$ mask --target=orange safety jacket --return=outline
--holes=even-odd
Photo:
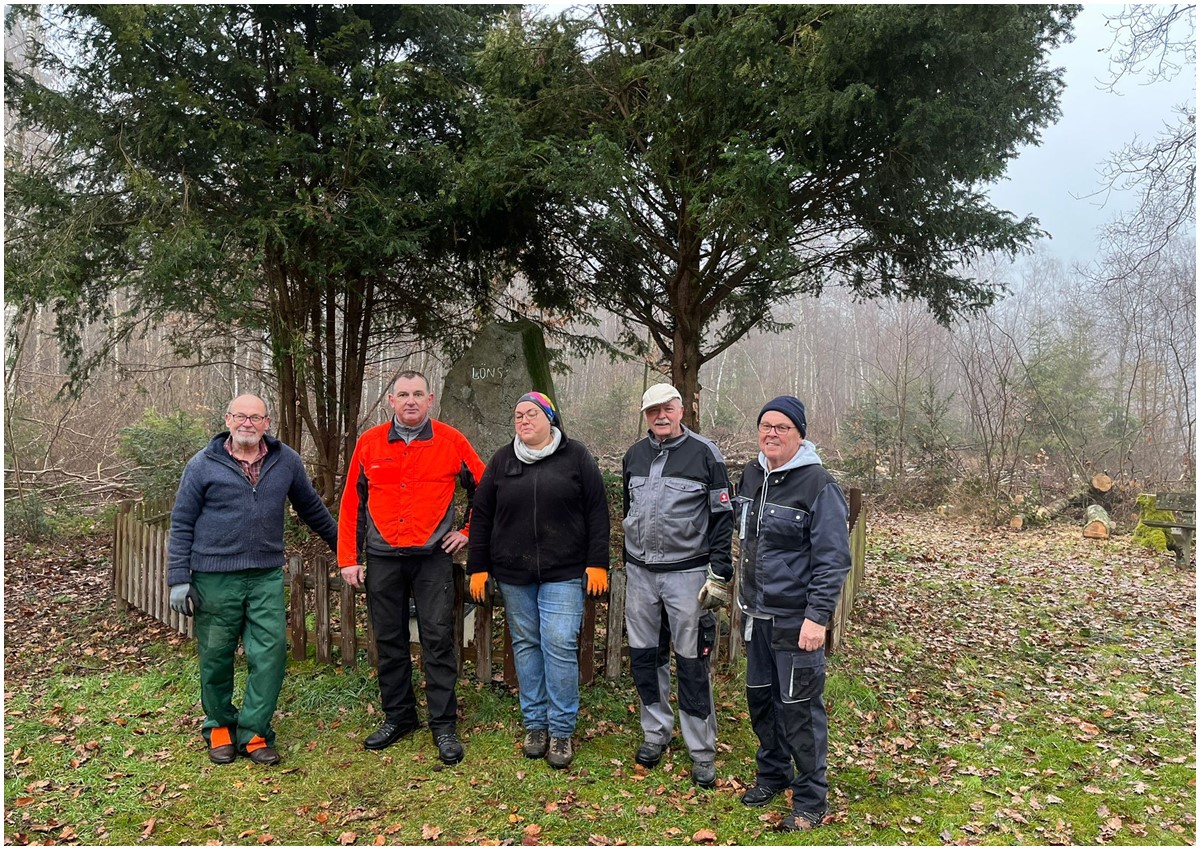
[[[406,444],[390,421],[374,427],[360,435],[351,459],[340,506],[338,530],[338,560],[340,568],[365,563],[369,555],[386,556],[424,554],[434,551],[453,524],[455,511],[453,502],[456,482],[461,483],[467,494],[467,508],[461,532],[468,535],[472,498],[485,467],[467,439],[455,428],[430,418],[418,436]]]

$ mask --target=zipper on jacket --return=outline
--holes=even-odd
[[[540,547],[538,517],[538,484],[539,478],[538,463],[534,462],[530,471],[535,472],[533,477],[534,483],[533,501],[534,509],[534,529],[535,551],[535,571],[537,578],[537,582],[541,584],[540,557]]]
[[[764,480],[762,486],[762,492],[758,512],[756,519],[756,537],[761,537],[761,523],[765,508],[769,483],[770,473],[766,472],[764,475]]]

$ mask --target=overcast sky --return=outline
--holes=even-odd
[[[1065,67],[1066,88],[1061,99],[1062,118],[1043,132],[1041,146],[1026,149],[1008,168],[1008,179],[989,192],[995,204],[1020,216],[1033,214],[1053,238],[1042,247],[1065,263],[1091,260],[1096,253],[1097,229],[1132,202],[1131,197],[1111,194],[1091,197],[1103,186],[1100,169],[1106,158],[1136,137],[1151,140],[1172,117],[1172,107],[1186,100],[1195,103],[1195,66],[1171,82],[1146,85],[1136,77],[1121,81],[1116,94],[1102,90],[1100,81],[1107,80],[1112,30],[1105,27],[1105,16],[1119,13],[1121,5],[1087,4],[1075,21],[1075,41],[1060,48],[1052,57],[1052,65]]]

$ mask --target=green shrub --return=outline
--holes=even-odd
[[[39,492],[28,490],[21,495],[5,501],[5,514],[6,532],[20,537],[29,542],[38,543],[45,541],[51,536],[53,529],[45,501]]]
[[[139,488],[146,499],[169,499],[175,494],[186,462],[210,440],[210,422],[204,417],[180,411],[164,416],[149,408],[139,422],[119,430],[118,453],[136,464],[132,472],[133,484]]]

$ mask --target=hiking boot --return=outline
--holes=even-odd
[[[435,740],[440,760],[447,765],[453,765],[462,761],[464,757],[464,750],[455,732],[449,731],[437,735]]]
[[[693,763],[691,774],[693,783],[702,788],[711,788],[715,785],[716,779],[715,765],[713,761],[697,761]]]
[[[210,731],[208,757],[214,764],[228,764],[234,762],[237,756],[237,749],[232,740],[228,727],[215,727]]]
[[[666,745],[644,741],[637,751],[635,758],[635,762],[648,768],[653,768],[659,763],[666,748]]]
[[[573,759],[573,748],[570,738],[551,737],[546,758],[548,765],[555,769],[563,769],[569,766]]]
[[[794,812],[782,820],[777,828],[782,831],[806,831],[811,830],[821,825],[823,820],[823,815],[814,813]]]
[[[369,750],[382,750],[419,728],[420,722],[414,718],[408,721],[400,722],[394,722],[386,719],[376,730],[364,740],[364,747]]]
[[[546,756],[549,746],[548,730],[544,729],[535,729],[527,731],[523,744],[523,752],[526,758],[537,759],[543,758]]]
[[[780,793],[782,789],[774,789],[764,785],[756,783],[745,791],[741,799],[742,803],[748,806],[758,807],[765,805],[776,796]]]
[[[274,765],[281,761],[279,753],[272,747],[268,746],[262,737],[256,735],[246,746],[246,754],[254,763],[265,765]]]

